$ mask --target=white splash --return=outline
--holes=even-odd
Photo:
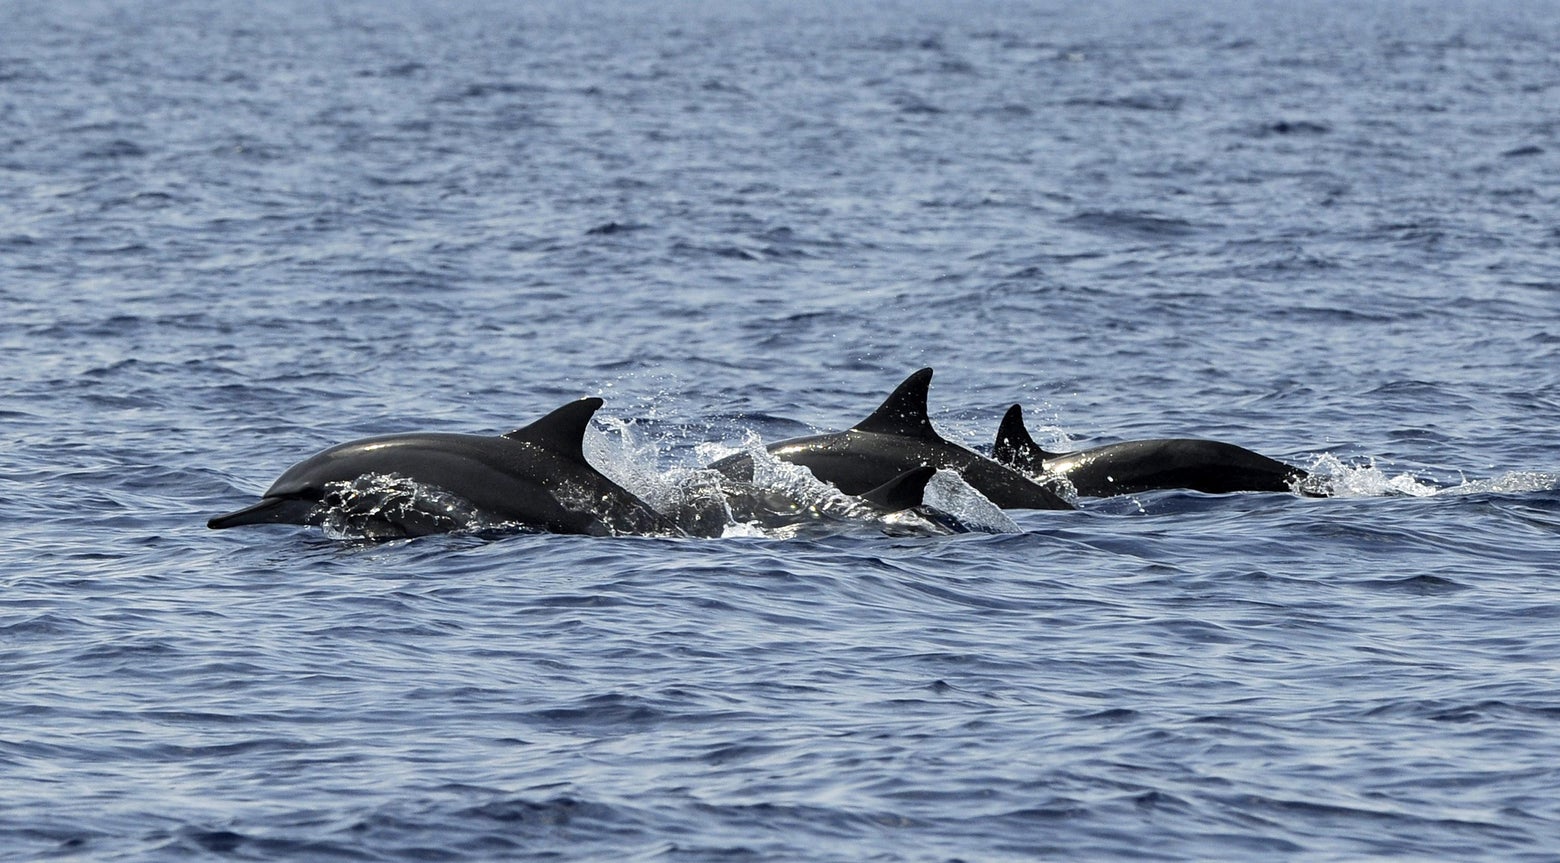
[[[317,506],[324,534],[336,539],[390,539],[438,533],[483,529],[497,526],[483,519],[477,509],[463,498],[436,487],[394,474],[366,474],[350,482],[331,483],[327,486],[325,499]]]
[[[957,522],[970,530],[988,533],[1019,533],[1023,530],[1000,508],[971,486],[956,471],[940,468],[927,484],[923,499],[923,504],[953,516]]]
[[[598,415],[595,421],[605,427],[605,432],[592,424],[587,430],[582,446],[589,463],[614,482],[632,492],[655,509],[676,491],[658,466],[661,450],[657,441],[642,438],[637,421]]]
[[[1465,480],[1458,485],[1445,489],[1440,493],[1451,495],[1478,494],[1516,494],[1545,491],[1560,490],[1560,474],[1535,471],[1509,471],[1496,477],[1479,480]]]
[[[1321,454],[1307,468],[1310,476],[1301,482],[1299,490],[1306,493],[1345,498],[1352,497],[1405,496],[1425,497],[1437,494],[1441,488],[1409,472],[1392,475],[1378,467],[1372,458],[1368,464],[1347,464],[1333,454]]]

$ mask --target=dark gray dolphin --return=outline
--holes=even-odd
[[[1033,476],[1066,478],[1081,496],[1102,497],[1161,489],[1187,489],[1210,493],[1226,493],[1242,491],[1294,491],[1308,472],[1235,445],[1218,441],[1195,439],[1148,439],[1111,444],[1070,453],[1054,453],[1043,450],[1032,438],[1023,422],[1021,406],[1013,405],[1007,412],[997,432],[993,453],[996,460]]]
[[[795,438],[768,445],[767,450],[778,459],[807,467],[815,476],[851,495],[863,495],[918,467],[949,468],[960,474],[966,482],[999,507],[1026,509],[1073,509],[1070,503],[1016,470],[942,438],[931,426],[927,409],[928,390],[933,371],[926,367],[909,376],[870,416],[847,431]],[[752,456],[742,452],[711,464],[711,468],[737,479],[751,481],[753,474]]]
[[[335,487],[373,474],[402,477],[458,497],[482,516],[558,533],[602,535],[679,533],[675,525],[588,463],[583,452],[583,438],[593,415],[604,404],[600,398],[584,398],[566,405],[523,428],[498,437],[443,433],[411,433],[374,437],[338,445],[302,461],[285,471],[255,505],[210,519],[208,526],[215,529],[263,523],[320,524],[327,507],[320,506]],[[411,536],[451,529],[446,525],[415,519],[393,525],[395,535]]]

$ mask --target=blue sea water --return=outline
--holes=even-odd
[[[1560,859],[1560,7],[1548,2],[1164,3],[393,2],[161,3],[0,1],[0,694],[0,857],[10,860],[1151,860]],[[1150,436],[1226,439],[1316,471],[1334,495],[1156,493],[1081,502],[1078,512],[1009,512],[1011,529],[949,537],[902,536],[865,520],[792,536],[739,529],[718,540],[467,533],[373,544],[288,526],[209,532],[205,518],[248,503],[285,467],[325,446],[367,434],[418,429],[501,434],[583,394],[607,399],[588,445],[599,466],[649,497],[744,442],[850,426],[918,366],[933,366],[932,420],[947,438],[987,447],[1005,407],[1022,403],[1040,439],[1061,449]]]

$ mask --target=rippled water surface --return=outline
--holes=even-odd
[[[1560,10],[1551,3],[922,3],[67,3],[0,2],[0,419],[0,855],[7,859],[500,860],[1554,859],[1560,856],[1560,437]],[[1149,436],[1228,439],[1316,472],[1333,495],[1155,493],[1081,501],[1077,512],[1010,511],[987,532],[928,537],[858,520],[789,535],[733,528],[724,539],[602,538],[487,532],[373,543],[280,526],[209,532],[205,518],[250,502],[287,466],[332,443],[397,430],[503,433],[583,394],[606,398],[586,450],[602,469],[649,497],[743,443],[850,426],[919,366],[934,366],[931,417],[945,437],[986,448],[1007,405],[1022,403],[1040,440],[1061,450]]]

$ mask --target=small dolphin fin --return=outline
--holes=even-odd
[[[586,397],[567,404],[526,426],[507,433],[503,437],[537,446],[559,454],[583,464],[587,464],[583,451],[583,439],[593,415],[604,403],[600,397]]]
[[[923,368],[906,378],[873,414],[852,428],[858,431],[941,440],[929,421],[927,405],[929,384],[934,370],[930,368]]]
[[[1034,441],[1023,422],[1021,405],[1014,404],[1007,411],[999,427],[993,449],[993,458],[1000,463],[1011,466],[1017,466],[1033,471],[1042,470],[1044,460],[1057,458],[1059,454],[1051,453],[1044,450]]]
[[[930,466],[921,466],[904,472],[885,483],[861,495],[861,498],[889,513],[902,511],[922,504],[926,485],[938,469]]]

